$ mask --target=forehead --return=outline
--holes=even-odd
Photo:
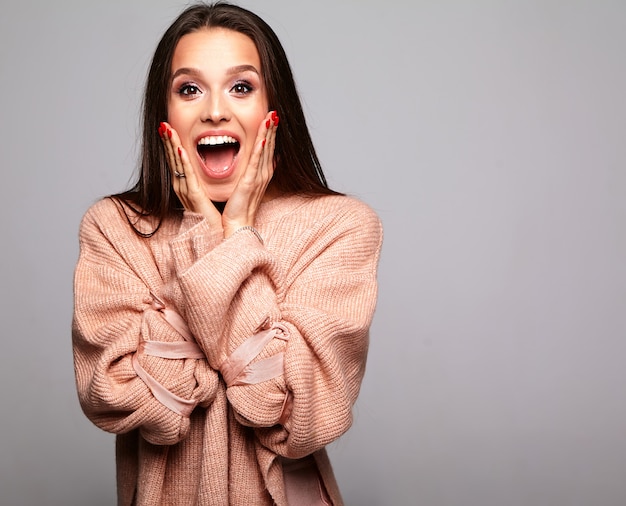
[[[210,68],[228,68],[241,65],[253,65],[260,73],[261,69],[260,58],[256,47],[251,38],[239,32],[222,28],[203,28],[183,36],[178,42],[175,49],[172,62],[172,72],[181,67]]]

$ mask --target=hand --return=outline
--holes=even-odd
[[[195,171],[186,151],[182,146],[177,132],[167,123],[161,123],[159,133],[165,148],[167,161],[171,171],[173,188],[185,209],[202,214],[213,227],[223,228],[224,238],[230,237],[235,231],[244,226],[254,226],[255,217],[259,206],[266,194],[266,190],[273,175],[274,167],[273,159],[276,131],[279,119],[275,111],[271,111],[264,118],[259,128],[253,151],[221,215],[212,202],[201,179]]]
[[[235,188],[226,205],[222,215],[222,221],[224,232],[224,237],[227,238],[240,228],[246,226],[254,226],[257,210],[266,195],[266,191],[274,173],[274,153],[276,132],[279,121],[276,111],[270,111],[260,125],[255,143],[255,147],[245,168],[239,179]]]
[[[164,146],[169,167],[171,171],[173,189],[186,210],[202,214],[209,222],[212,228],[222,228],[222,217],[206,192],[201,180],[191,164],[187,153],[182,146],[177,132],[167,123],[161,123],[159,133]]]

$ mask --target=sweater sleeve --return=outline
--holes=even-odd
[[[103,201],[92,208],[84,217],[80,229],[80,251],[74,278],[74,313],[72,331],[75,370],[78,394],[83,411],[99,427],[110,432],[121,434],[138,428],[145,439],[154,444],[173,444],[185,437],[189,429],[189,413],[181,414],[171,410],[158,400],[146,382],[138,376],[137,366],[171,394],[185,401],[190,411],[197,405],[208,406],[215,396],[219,380],[216,372],[210,368],[205,358],[163,358],[146,353],[137,353],[143,344],[185,343],[184,337],[163,316],[145,277],[138,274],[155,268],[151,266],[152,256],[143,239],[136,236],[125,223],[120,227],[120,219],[111,203]]]
[[[365,367],[370,325],[376,302],[376,272],[382,239],[382,228],[377,216],[366,206],[359,204],[320,218],[294,238],[291,253],[279,251],[275,255],[293,254],[295,258],[278,262],[273,253],[248,231],[236,234],[209,251],[203,252],[189,246],[192,237],[202,236],[202,229],[189,230],[189,238],[179,237],[172,245],[181,288],[186,297],[189,324],[213,367],[218,369],[230,354],[266,322],[276,323],[286,329],[286,339],[274,339],[260,352],[255,362],[284,352],[284,374],[260,383],[228,386],[227,396],[240,423],[254,427],[262,444],[277,454],[293,458],[310,454],[336,439],[348,429],[352,421],[352,407],[358,394]]]

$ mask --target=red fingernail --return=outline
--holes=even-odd
[[[159,135],[162,136],[165,130],[165,126],[163,122],[161,122],[159,126],[158,131]]]
[[[181,147],[178,147],[178,152],[179,156],[182,156],[182,152]]]
[[[274,120],[275,125],[278,125],[279,121],[279,116],[278,118],[277,114]]]
[[[271,117],[274,122],[276,122],[277,118],[277,114],[276,111],[272,111]]]
[[[270,122],[269,118],[266,122],[266,128],[269,128],[270,126]]]
[[[169,137],[171,140],[172,136],[172,132],[169,128],[167,131],[168,138]]]
[[[262,148],[264,148],[266,143],[266,141],[267,140],[263,139],[262,144]]]

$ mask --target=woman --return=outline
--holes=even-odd
[[[78,393],[83,411],[98,427],[116,434],[118,504],[286,505],[343,504],[324,447],[349,429],[365,366],[369,328],[376,300],[376,270],[382,237],[380,221],[366,205],[328,189],[313,147],[285,53],[271,28],[253,13],[225,3],[188,7],[165,33],[156,50],[146,85],[141,171],[134,189],[98,202],[85,214],[80,231],[80,254],[76,270],[73,340]]]

